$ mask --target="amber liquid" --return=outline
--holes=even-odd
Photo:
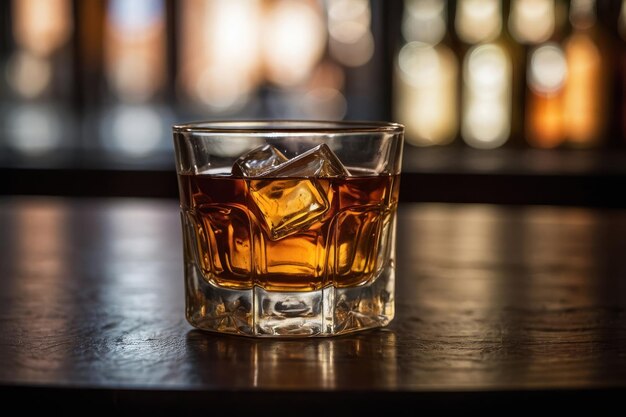
[[[394,222],[398,198],[399,175],[369,175],[338,178],[291,178],[247,179],[225,175],[191,175],[181,174],[179,180],[184,230],[186,241],[186,261],[196,263],[207,281],[224,288],[245,289],[257,285],[269,291],[311,291],[330,285],[345,287],[361,285],[373,279],[389,262],[393,244]]]

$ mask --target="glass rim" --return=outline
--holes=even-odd
[[[338,134],[361,133],[404,133],[404,125],[395,122],[375,121],[364,121],[298,120],[276,119],[261,119],[257,120],[229,120],[199,121],[172,125],[173,133],[203,133],[226,134],[304,134],[308,133],[315,134]]]

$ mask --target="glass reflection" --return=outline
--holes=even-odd
[[[145,286],[150,287],[150,283],[163,274],[162,268],[168,266],[177,270],[171,276],[180,276],[177,264],[168,265],[168,260],[179,260],[180,254],[177,250],[174,254],[171,248],[182,248],[178,218],[171,217],[170,204],[153,202],[148,205],[137,201],[120,201],[114,208],[108,207],[99,214],[99,229],[104,245],[97,249],[102,260],[103,274],[114,284],[104,287],[109,291],[125,287]],[[116,305],[122,304],[131,311],[137,309],[154,294],[128,294],[124,296],[111,292],[103,295],[104,302]],[[182,294],[167,294],[167,298],[171,301]],[[162,236],[169,236],[165,241]],[[151,310],[147,307],[146,312]]]
[[[13,215],[15,235],[12,237],[15,251],[16,267],[19,274],[27,275],[34,274],[48,280],[56,280],[63,279],[67,271],[69,251],[69,241],[67,225],[68,221],[66,206],[63,202],[57,201],[43,205],[39,205],[35,203],[21,207],[21,210],[16,210]]]
[[[71,273],[72,257],[71,237],[69,231],[70,218],[67,204],[61,199],[38,199],[4,201],[1,213],[8,227],[2,229],[8,250],[0,263],[0,270],[13,279],[4,282],[13,286],[7,293],[16,295],[4,307],[9,312],[7,316],[13,318],[13,324],[27,334],[26,338],[36,344],[35,350],[45,350],[45,362],[40,354],[35,354],[27,348],[10,350],[15,353],[11,360],[15,363],[21,364],[16,375],[11,376],[17,381],[27,381],[32,379],[35,374],[38,379],[42,373],[53,380],[58,372],[62,374],[63,362],[66,358],[66,350],[54,348],[70,341],[67,333],[74,318],[69,314],[59,313],[68,311],[59,307],[71,302],[73,295],[66,291],[67,286],[64,282]],[[39,324],[35,329],[32,325],[33,320]]]
[[[256,388],[289,390],[296,387],[300,389],[340,389],[357,390],[364,387],[368,388],[383,387],[390,390],[398,385],[398,372],[396,360],[396,335],[390,330],[376,331],[358,335],[334,338],[295,340],[262,340],[210,334],[196,330],[187,333],[186,349],[196,365],[189,376],[193,380],[201,382],[220,381],[220,386],[232,388],[252,386]]]
[[[254,388],[272,390],[336,388],[340,390],[380,389],[518,389],[556,386],[574,389],[587,381],[600,382],[614,375],[615,354],[624,346],[615,332],[623,328],[625,295],[623,283],[626,218],[622,212],[572,208],[426,204],[401,208],[398,249],[398,317],[390,329],[330,339],[263,340],[215,335],[188,329],[182,317],[182,288],[171,279],[180,275],[180,253],[170,250],[181,245],[171,239],[180,233],[174,205],[125,201],[109,204],[99,200],[68,205],[63,199],[4,199],[0,205],[0,227],[6,256],[2,259],[0,288],[19,295],[0,305],[2,316],[17,318],[9,327],[11,334],[23,336],[21,348],[10,348],[4,362],[21,364],[11,379],[26,383],[35,381],[57,384],[66,377],[103,384],[200,389],[219,385],[222,389]],[[564,386],[563,374],[573,376]],[[79,316],[88,311],[93,317]]]

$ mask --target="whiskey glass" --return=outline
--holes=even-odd
[[[394,318],[395,234],[404,127],[400,124],[381,122],[314,121],[212,121],[175,125],[173,129],[184,247],[184,272],[187,321],[197,328],[217,332],[260,337],[291,337],[328,336],[385,326]]]

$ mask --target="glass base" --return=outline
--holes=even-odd
[[[301,337],[338,335],[356,331],[385,326],[394,318],[394,266],[390,264],[383,268],[378,276],[367,284],[356,287],[344,288],[327,287],[317,291],[301,292],[270,292],[256,286],[252,289],[236,290],[222,288],[204,280],[201,273],[193,263],[187,263],[186,268],[186,315],[189,322],[199,329],[224,333],[263,337]]]

